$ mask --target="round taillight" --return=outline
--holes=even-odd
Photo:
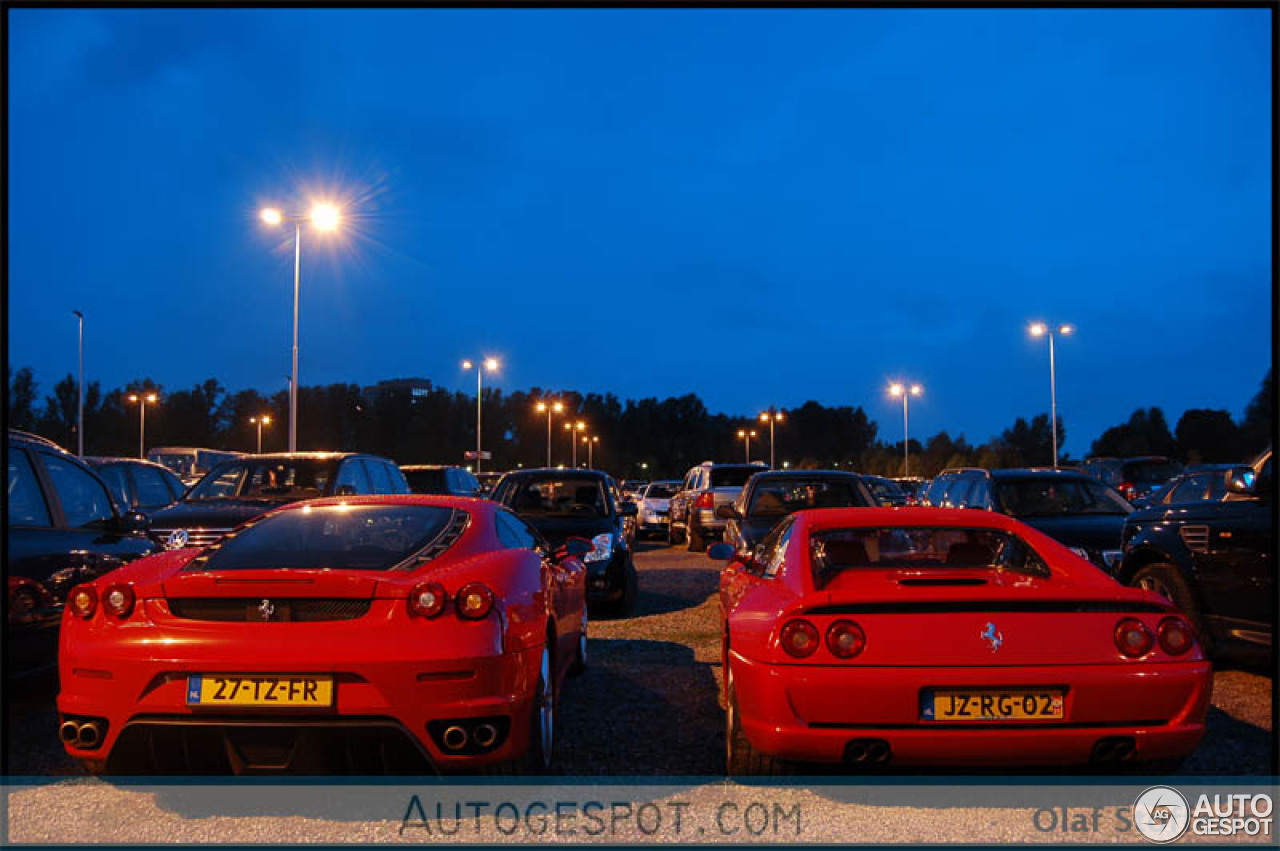
[[[781,630],[780,641],[785,652],[794,657],[801,658],[812,655],[816,650],[819,644],[819,633],[816,627],[808,621],[803,619],[794,619],[786,623]]]
[[[74,614],[84,619],[90,618],[96,610],[98,601],[97,593],[92,587],[83,586],[73,590],[68,598],[69,606]]]
[[[831,624],[826,633],[826,644],[831,653],[839,658],[848,659],[858,655],[863,649],[865,645],[865,633],[857,623],[849,620],[841,619]]]
[[[1157,634],[1160,646],[1167,653],[1175,656],[1184,654],[1190,650],[1194,644],[1194,637],[1190,628],[1182,619],[1175,617],[1167,617],[1160,622],[1157,629]]]
[[[120,619],[126,619],[133,609],[135,602],[135,595],[131,586],[116,584],[108,587],[102,596],[101,600],[104,610],[109,614]]]
[[[439,615],[443,611],[447,598],[447,594],[444,588],[439,583],[431,582],[424,582],[414,586],[409,595],[408,604],[411,615],[429,618],[433,618]]]
[[[458,616],[467,619],[478,620],[483,618],[491,611],[494,601],[493,593],[481,583],[476,582],[465,585],[456,593],[456,603]]]
[[[1117,623],[1114,633],[1115,644],[1122,654],[1131,658],[1137,658],[1145,655],[1152,649],[1155,639],[1150,629],[1141,621],[1135,618],[1124,618]]]

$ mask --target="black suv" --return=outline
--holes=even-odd
[[[353,453],[300,452],[245,456],[221,463],[207,474],[178,503],[151,514],[151,538],[166,548],[203,547],[213,544],[238,525],[276,507],[302,500],[330,496],[369,494],[408,494],[410,490],[404,475],[393,461],[380,457]]]
[[[1126,517],[1134,508],[1112,489],[1090,476],[1070,470],[1043,468],[968,470],[959,473],[945,491],[944,504],[949,507],[972,508],[999,512],[1013,517],[1053,538],[1106,572],[1111,573],[1118,567],[1122,551],[1122,531]]]
[[[460,467],[441,465],[401,465],[400,468],[406,479],[412,492],[416,494],[430,494],[472,497],[484,496],[484,490],[476,476],[467,470]]]
[[[1275,484],[1271,449],[1266,451],[1249,467],[1233,473],[1227,483],[1228,494],[1221,500],[1153,506],[1130,515],[1124,527],[1124,556],[1117,577],[1121,582],[1159,592],[1179,607],[1197,630],[1204,645],[1215,651],[1263,651],[1270,650],[1274,628],[1276,539],[1274,534]]]
[[[615,501],[616,486],[607,474],[592,470],[543,468],[506,473],[495,488],[492,499],[508,507],[534,527],[546,540],[553,550],[564,545],[570,536],[590,540],[593,548],[582,558],[587,569],[587,600],[599,607],[604,606],[612,614],[627,614],[633,606],[637,595],[638,581],[627,531],[627,520],[636,516],[637,508],[634,503]]]
[[[717,507],[717,515],[726,521],[722,539],[740,553],[751,553],[768,534],[789,515],[799,510],[840,507],[873,507],[879,504],[866,482],[866,477],[851,472],[833,471],[782,470],[756,473],[750,477],[734,504]]]
[[[157,549],[143,533],[148,523],[145,514],[117,509],[105,483],[82,461],[45,438],[10,429],[8,435],[7,523],[5,533],[5,575],[8,601],[6,633],[10,671],[24,671],[54,663],[57,627],[68,590]]]

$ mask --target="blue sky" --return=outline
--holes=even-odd
[[[1270,10],[715,10],[9,10],[9,364],[34,367],[43,394],[76,366],[75,308],[87,314],[87,376],[111,388],[146,375],[175,390],[215,376],[230,389],[282,390],[290,367],[292,235],[263,228],[255,212],[268,201],[303,209],[310,197],[337,196],[350,216],[342,235],[303,234],[300,380],[307,385],[421,375],[464,390],[472,386],[457,362],[482,351],[505,361],[497,386],[611,391],[625,399],[697,392],[713,410],[751,414],[769,405],[862,404],[889,440],[901,439],[900,405],[883,392],[889,378],[906,377],[926,386],[911,410],[913,436],[947,430],[976,442],[1049,407],[1047,345],[1026,335],[1029,319],[1074,322],[1080,332],[1058,346],[1059,405],[1072,455],[1139,406],[1161,405],[1172,424],[1187,407],[1226,408],[1239,417],[1272,358]]]

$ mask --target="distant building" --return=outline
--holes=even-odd
[[[407,392],[413,397],[427,397],[435,388],[431,381],[424,378],[400,378],[380,381],[375,385],[363,387],[362,392],[368,403],[374,403],[383,393],[394,393]]]

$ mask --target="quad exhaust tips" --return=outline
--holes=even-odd
[[[465,729],[457,725],[449,727],[443,732],[442,739],[444,746],[450,750],[460,750],[466,746],[469,738]]]
[[[67,719],[59,727],[59,738],[66,745],[86,749],[96,748],[103,741],[103,725],[95,720],[81,721],[74,719]]]
[[[846,746],[844,756],[846,764],[859,767],[874,768],[882,767],[888,763],[892,754],[890,746],[884,739],[853,739]]]
[[[1127,760],[1136,752],[1136,743],[1132,737],[1120,736],[1099,739],[1093,747],[1091,755],[1092,761],[1102,763],[1112,763]]]
[[[493,745],[496,741],[498,737],[498,730],[491,724],[483,723],[476,726],[473,733],[473,740],[478,747],[487,748]]]

